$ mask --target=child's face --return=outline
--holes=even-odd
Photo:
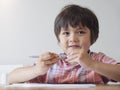
[[[59,36],[59,40],[60,40],[59,44],[60,46],[66,54],[70,52],[68,51],[74,51],[74,50],[83,48],[85,51],[88,51],[90,46],[90,31],[87,27],[79,26],[78,26],[74,28],[69,25],[67,29],[61,28],[61,30]]]

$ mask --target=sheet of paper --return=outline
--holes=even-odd
[[[42,87],[48,88],[52,88],[50,87],[55,88],[91,88],[97,86],[94,84],[39,84],[37,83],[38,84],[34,83],[27,84],[29,83],[25,83],[23,84],[18,84],[6,85],[6,87],[40,87],[44,88]]]

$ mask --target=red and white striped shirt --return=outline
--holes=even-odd
[[[79,65],[71,65],[66,62],[65,59],[59,59],[61,60],[57,60],[59,61],[51,67],[45,75],[39,76],[27,82],[34,83],[44,83],[59,84],[104,84],[108,82],[109,80],[110,82],[110,79],[99,74],[94,71],[85,69],[85,68]],[[101,52],[97,53],[93,52],[89,52],[91,57],[92,57],[92,59],[97,61],[100,62],[111,64],[117,64],[118,62],[102,53]],[[63,55],[65,55],[64,52]]]

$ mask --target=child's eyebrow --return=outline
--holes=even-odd
[[[77,27],[78,30],[81,29],[84,31],[86,31],[86,28],[88,27],[81,25]]]
[[[79,26],[74,28],[78,31],[80,30],[85,31],[86,31],[85,27],[84,27]]]
[[[78,26],[74,27],[70,25],[71,27],[76,29],[77,30],[83,29],[81,30],[85,31],[86,30],[85,26],[81,25],[76,25]],[[61,27],[61,30],[64,31],[69,31],[69,27]]]

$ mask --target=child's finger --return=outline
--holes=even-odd
[[[48,60],[53,58],[58,57],[58,55],[54,53],[48,52],[45,53],[40,56],[41,61],[42,60]]]
[[[55,57],[57,58],[53,58],[48,60],[44,60],[44,63],[47,64],[51,64],[56,63],[59,59],[59,57]]]

